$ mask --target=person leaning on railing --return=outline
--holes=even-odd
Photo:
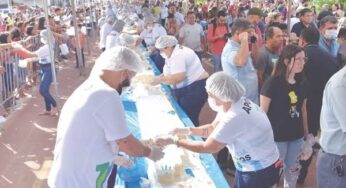
[[[40,68],[41,72],[40,93],[44,99],[45,105],[45,110],[39,115],[58,115],[58,111],[56,102],[52,95],[51,96],[50,91],[49,89],[52,82],[52,74],[51,63],[55,62],[51,62],[51,58],[49,50],[48,37],[49,39],[48,31],[43,29],[40,33],[41,41],[44,45],[34,52],[32,52],[24,48],[23,46],[19,45],[13,45],[14,49],[15,54],[16,53],[24,59],[30,64],[35,61],[39,61]]]

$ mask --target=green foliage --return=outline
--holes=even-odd
[[[313,6],[312,5],[316,6],[317,10],[320,11],[323,5],[326,4],[330,5],[330,9],[332,5],[336,3],[340,3],[344,5],[344,11],[346,7],[346,0],[312,0],[311,4],[309,5]]]
[[[196,4],[200,4],[200,3],[204,4],[207,0],[195,0]]]

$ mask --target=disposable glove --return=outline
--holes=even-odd
[[[155,162],[156,161],[157,161],[163,158],[164,154],[164,153],[160,147],[153,146],[149,148],[151,149],[151,151],[149,156],[147,157],[150,159]]]
[[[116,156],[114,159],[114,163],[119,166],[122,166],[126,168],[133,168],[134,164],[132,163],[130,159],[125,156]]]
[[[155,140],[155,145],[156,145],[160,147],[164,147],[168,145],[170,145],[176,143],[176,138],[174,136],[170,135],[166,136],[157,137]]]

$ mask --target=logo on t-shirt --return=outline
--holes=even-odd
[[[300,115],[297,109],[298,98],[295,92],[296,91],[292,91],[288,93],[288,95],[290,98],[290,104],[291,104],[289,109],[289,113],[291,118],[299,118],[299,114]]]
[[[249,113],[250,115],[250,111],[252,110],[252,107],[250,105],[251,103],[249,99],[245,99],[244,102],[242,109],[246,111],[248,115]]]

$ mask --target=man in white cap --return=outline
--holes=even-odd
[[[155,147],[148,146],[135,138],[131,133],[126,124],[124,108],[121,102],[120,96],[122,87],[126,86],[134,75],[142,69],[138,55],[131,49],[124,47],[115,47],[106,51],[97,59],[90,76],[83,84],[76,89],[66,102],[62,109],[57,128],[57,137],[54,152],[54,158],[48,181],[50,188],[106,188],[113,166],[115,157],[116,159],[120,150],[130,156],[144,156],[155,161],[163,157],[162,150]],[[121,161],[115,161],[115,164],[122,165]]]

